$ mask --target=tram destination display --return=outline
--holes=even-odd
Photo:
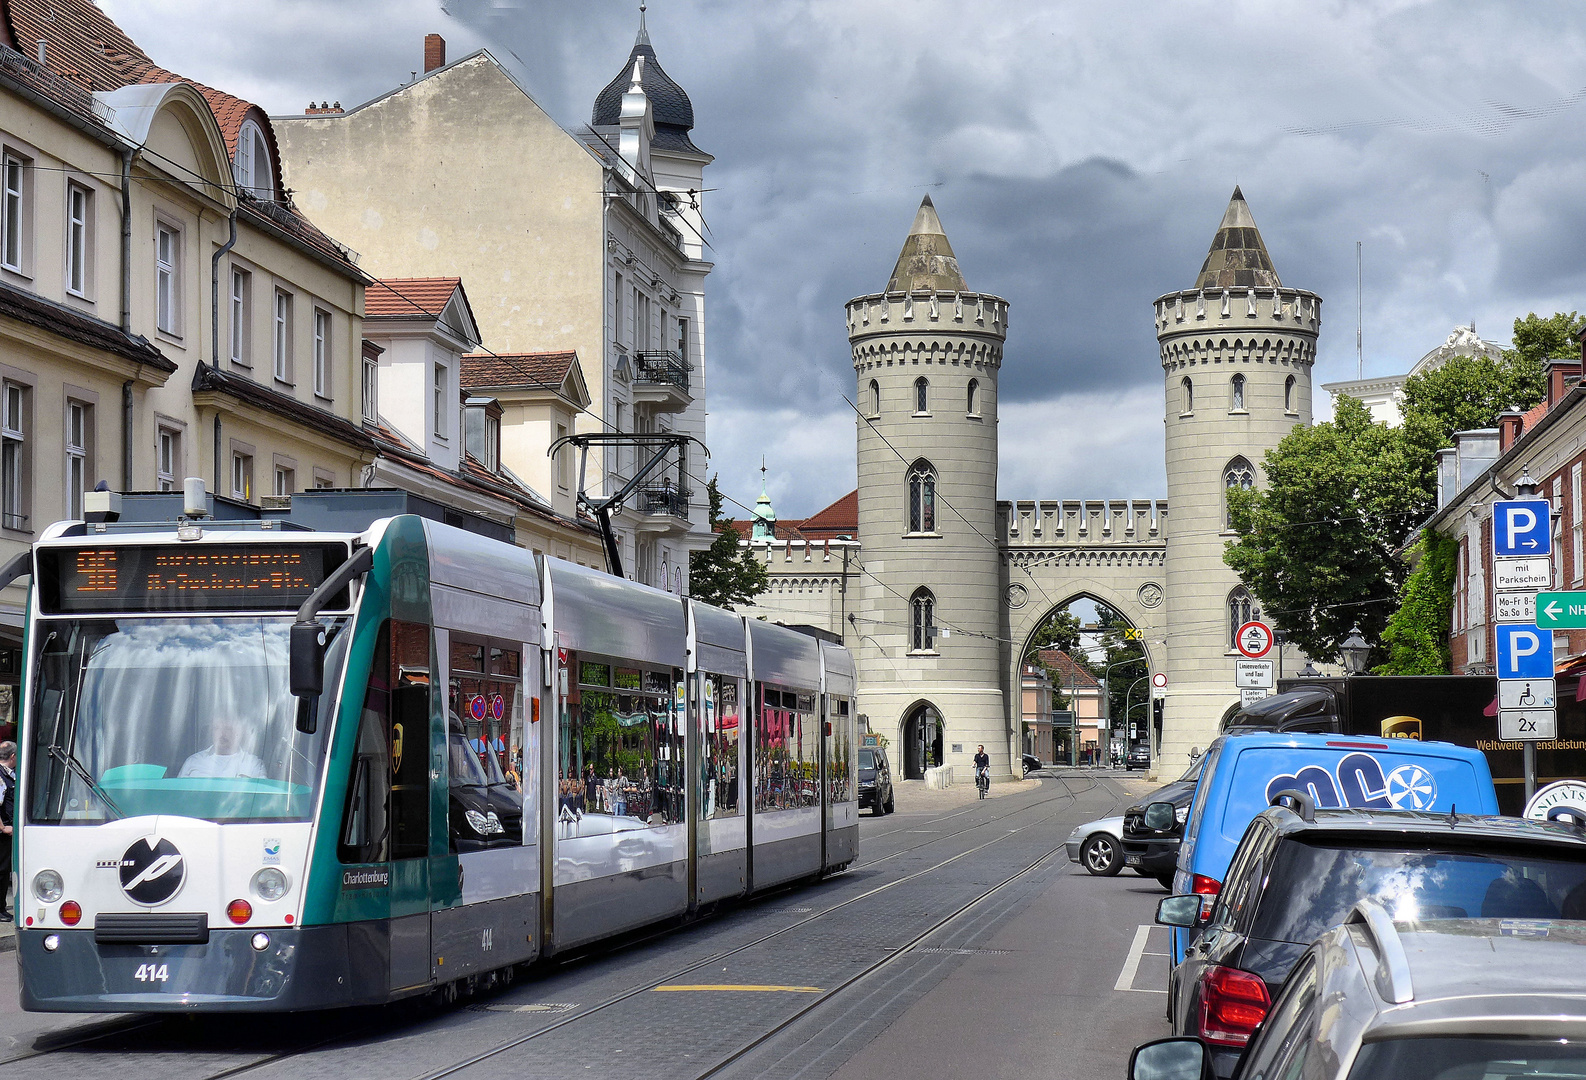
[[[345,544],[232,544],[40,548],[37,553],[41,607],[45,614],[294,610],[348,557]],[[326,608],[346,608],[348,601],[345,588]]]

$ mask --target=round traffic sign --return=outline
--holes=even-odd
[[[1152,685],[1156,688],[1166,688],[1168,680],[1166,674],[1161,671],[1152,675]]]
[[[1273,643],[1273,635],[1271,629],[1264,623],[1257,621],[1249,621],[1240,626],[1236,634],[1236,647],[1241,654],[1250,659],[1261,659],[1271,650]]]

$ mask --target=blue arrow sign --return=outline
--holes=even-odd
[[[1552,632],[1540,630],[1536,626],[1520,624],[1496,624],[1497,678],[1502,679],[1546,679],[1553,677],[1554,667],[1552,640]]]
[[[1493,532],[1494,555],[1499,556],[1539,556],[1550,554],[1550,503],[1544,499],[1494,501]]]

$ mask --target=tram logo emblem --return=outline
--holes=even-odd
[[[146,906],[155,906],[165,903],[179,890],[185,878],[185,859],[175,846],[167,839],[140,838],[125,851],[120,864],[120,881],[122,889],[133,902]]]

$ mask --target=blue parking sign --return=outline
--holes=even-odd
[[[1552,632],[1543,630],[1533,625],[1517,624],[1496,624],[1497,675],[1498,679],[1545,679],[1553,677],[1554,671]]]
[[[1550,553],[1550,503],[1545,499],[1494,501],[1493,508],[1493,545],[1495,556],[1542,556]]]

